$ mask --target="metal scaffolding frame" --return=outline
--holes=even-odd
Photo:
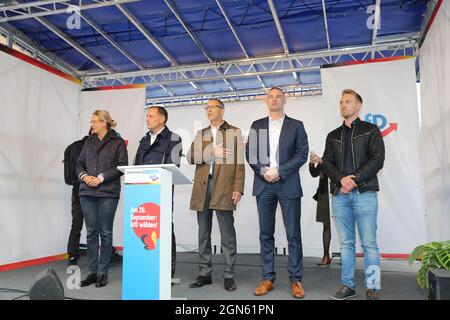
[[[263,74],[266,75],[293,72],[307,72],[320,70],[321,65],[325,65],[332,61],[337,64],[344,56],[354,61],[357,61],[369,59],[372,52],[379,54],[379,56],[388,58],[394,56],[400,51],[403,55],[417,55],[418,45],[418,35],[415,34],[414,40],[404,41],[381,45],[381,44],[370,46],[320,51],[300,54],[292,54],[288,56],[276,56],[264,58],[246,59],[231,61],[227,63],[222,62],[224,69],[229,70],[233,68],[240,71],[235,74],[223,74],[229,78],[244,77],[250,77]],[[159,105],[170,106],[203,104],[210,98],[219,98],[224,101],[254,100],[266,93],[266,88],[253,88],[255,89],[238,90],[234,92],[212,92],[204,94],[198,94],[164,97],[148,98],[146,101],[147,105]],[[192,67],[184,66],[176,70],[161,69],[155,70],[153,74],[147,75],[150,79],[150,85],[166,84],[186,82],[183,78],[183,72],[182,68],[186,67],[190,70],[195,70],[194,74],[203,73],[208,69],[208,65],[193,65]],[[321,88],[321,84],[302,85],[295,82],[290,85],[280,87],[290,96],[316,95],[322,93]],[[151,81],[156,79],[160,76],[171,77],[178,77],[178,80],[169,80],[152,83]],[[249,72],[255,69],[256,64],[264,66],[271,65],[271,67],[264,67],[269,70],[262,72]],[[217,80],[217,77],[204,77],[199,76],[198,79],[202,81]],[[290,68],[289,61],[302,66],[300,67]],[[362,59],[355,59],[357,54],[363,55]],[[86,77],[95,83],[95,78]],[[115,75],[110,75],[106,77],[112,79]]]
[[[97,58],[77,42],[47,20],[43,16],[66,12],[69,4],[66,0],[41,0],[21,4],[0,6],[0,32],[6,36],[9,44],[16,42],[38,59],[74,76],[80,77],[84,88],[107,85],[135,83],[145,83],[150,89],[155,86],[162,88],[169,96],[165,97],[147,99],[147,103],[154,104],[175,105],[181,102],[185,104],[203,103],[206,98],[219,97],[223,99],[253,99],[264,92],[266,85],[263,81],[262,76],[292,73],[295,81],[283,88],[293,94],[316,94],[321,92],[320,84],[306,85],[300,84],[298,74],[309,72],[317,72],[323,65],[348,61],[359,61],[379,57],[389,57],[397,55],[417,55],[419,45],[429,18],[432,14],[438,1],[434,0],[430,4],[423,22],[422,32],[384,37],[380,38],[377,33],[380,9],[379,0],[375,0],[375,19],[371,45],[342,48],[332,48],[329,35],[326,1],[322,0],[322,7],[327,43],[327,49],[309,52],[291,53],[286,42],[284,32],[273,1],[267,0],[268,5],[280,39],[284,54],[256,58],[249,55],[225,9],[220,0],[214,0],[245,57],[244,59],[225,61],[215,61],[205,49],[189,26],[184,20],[172,0],[163,0],[169,9],[208,61],[207,63],[180,65],[174,58],[123,4],[140,0],[98,0],[85,4],[80,1],[80,10],[90,9],[114,5],[170,63],[171,67],[154,69],[145,69],[143,65],[85,14],[77,12],[91,27],[136,66],[137,71],[118,73]],[[99,69],[81,72],[73,68],[53,54],[47,52],[4,21],[34,18],[99,67]],[[204,93],[199,84],[216,80],[224,81],[231,91]],[[258,80],[260,87],[242,90],[237,90],[229,80],[253,77]],[[177,95],[169,89],[171,84],[188,83],[196,89],[197,93],[189,95]]]
[[[277,30],[283,49],[285,55],[289,55],[289,50],[285,37],[282,26],[277,13],[273,0],[267,0]],[[296,72],[292,72],[295,81],[299,81],[299,78]],[[289,62],[290,66],[292,69],[294,68],[292,62],[293,61]]]
[[[157,49],[168,62],[170,62],[171,66],[179,66],[178,62],[175,59],[162,45],[150,32],[145,26],[141,24],[135,16],[128,10],[125,7],[118,4],[116,6],[119,10],[139,31],[150,43],[153,46]],[[161,88],[165,91],[171,96],[175,95],[171,91],[164,86],[160,85]],[[192,82],[191,84],[197,91],[201,88],[197,85]],[[148,83],[147,82],[143,76],[144,82]]]
[[[172,0],[163,0],[166,5],[174,15],[182,26],[184,28],[198,48],[211,64],[215,61],[210,55],[195,35],[189,26],[183,19],[175,4],[174,4]],[[220,79],[225,82],[231,91],[235,91],[236,89],[232,83],[227,78],[223,77]],[[217,67],[213,69],[219,76],[223,74],[223,70],[219,67],[218,69]]]
[[[74,40],[71,38],[49,21],[44,18],[40,17],[34,17],[38,21],[48,29],[63,40],[80,53],[99,67],[107,72],[113,73],[113,70],[108,66],[99,60],[93,55],[90,53]]]
[[[138,77],[146,76],[150,80],[147,84],[151,86],[167,85],[181,83],[188,83],[192,81],[215,81],[215,80],[262,76],[293,72],[307,72],[317,70],[323,65],[331,64],[330,56],[332,59],[332,63],[339,63],[344,56],[353,61],[366,60],[372,52],[376,52],[381,57],[391,57],[396,55],[400,52],[404,55],[416,55],[417,51],[417,41],[413,40],[405,40],[391,43],[328,50],[324,50],[284,55],[277,55],[268,57],[243,59],[199,64],[185,65],[173,67],[120,73],[85,75],[81,78],[92,83],[99,81],[109,80],[128,79],[132,82]],[[223,74],[217,75],[212,72],[220,66],[224,71]],[[363,54],[362,58],[358,59],[354,56],[358,54]],[[187,77],[186,72],[190,72],[193,77]],[[255,71],[255,66],[264,71]],[[410,48],[411,53],[407,54]]]
[[[209,98],[218,98],[224,102],[243,101],[248,101],[262,99],[264,98],[267,92],[267,88],[255,88],[257,89],[240,90],[233,92],[227,91],[193,95],[181,95],[172,97],[150,98],[146,98],[146,105],[149,106],[156,105],[168,107],[205,104]],[[321,89],[321,85],[303,85],[293,84],[295,85],[283,86],[278,86],[283,89],[288,97],[312,95],[317,95],[322,93]]]
[[[328,24],[327,11],[325,0],[322,0],[322,5],[323,15],[324,19],[325,31],[327,42],[327,46],[328,50],[331,50],[331,48],[329,32]]]
[[[216,0],[216,2],[223,16],[227,23],[227,24],[232,32],[234,37],[238,43],[246,58],[249,59],[251,58],[247,52],[236,31],[233,25],[220,1],[221,0]],[[266,87],[260,76],[258,74],[257,78],[263,88],[265,88]]]
[[[34,1],[25,3],[0,6],[0,23],[5,22],[26,19],[46,16],[64,13],[68,13],[69,8],[76,7],[78,11],[98,8],[120,4],[135,2],[141,0],[92,0],[93,2],[83,4],[83,0],[79,0],[79,4],[75,6],[66,0],[44,0],[40,1]]]
[[[81,11],[79,14],[81,18],[87,22],[90,26],[104,38],[115,48],[124,56],[138,68],[141,70],[145,69],[143,65],[139,62],[128,52],[110,36],[104,31],[91,19],[85,14],[81,14]]]
[[[378,30],[380,23],[381,0],[376,0],[375,3],[375,15],[373,27],[372,38],[372,45],[376,43],[377,38],[378,34]],[[371,57],[373,60],[375,57],[375,52],[372,52]]]
[[[80,76],[79,72],[60,58],[54,54],[41,47],[36,43],[34,42],[23,33],[7,23],[0,23],[0,34],[4,36],[7,39],[8,47],[12,48],[14,44],[19,45],[22,50],[26,52],[35,59],[53,67],[63,72],[75,77],[79,78]]]

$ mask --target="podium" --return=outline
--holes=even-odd
[[[159,165],[121,166],[117,168],[125,174],[124,185],[124,220],[122,300],[171,300],[171,256],[172,214],[172,185],[189,184],[193,182],[185,176],[175,164],[161,164]]]

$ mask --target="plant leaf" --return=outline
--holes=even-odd
[[[442,269],[450,269],[450,240],[443,242],[432,242],[418,246],[413,250],[408,259],[409,265],[411,265],[416,259],[421,259],[422,264],[417,274],[417,281],[418,285],[422,288],[429,288],[428,274],[429,268]]]
[[[410,265],[416,260],[419,259],[421,260],[424,252],[427,250],[429,250],[424,246],[426,245],[419,245],[421,246],[417,246],[410,255],[408,261]]]
[[[440,266],[440,268],[446,269],[450,269],[450,250],[446,251],[440,251],[436,252],[436,259]]]

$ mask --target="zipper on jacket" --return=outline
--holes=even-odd
[[[340,171],[342,174],[343,166],[343,143],[344,145],[343,140],[343,135],[345,128],[343,127],[341,131],[341,147],[340,145],[341,153],[341,167]],[[337,187],[334,194],[336,197],[339,187]]]
[[[369,132],[362,134],[355,137],[352,139],[356,140],[356,139],[370,134],[370,132]]]
[[[354,149],[353,136],[356,125],[356,123],[354,127],[353,125],[351,136],[351,143],[352,151],[351,149],[352,154],[352,158],[353,162],[354,172],[356,173],[355,157],[354,153]],[[359,190],[358,185],[356,188],[358,193],[359,193]]]

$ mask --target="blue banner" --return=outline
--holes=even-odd
[[[148,170],[144,172],[146,179],[131,179],[137,182],[125,183],[124,220],[124,251],[123,268],[122,291],[122,299],[127,300],[159,300],[160,298],[160,223],[160,198],[161,192],[159,174],[159,170]],[[143,175],[143,173],[137,173],[137,175]],[[143,180],[147,180],[144,182],[139,182]]]

